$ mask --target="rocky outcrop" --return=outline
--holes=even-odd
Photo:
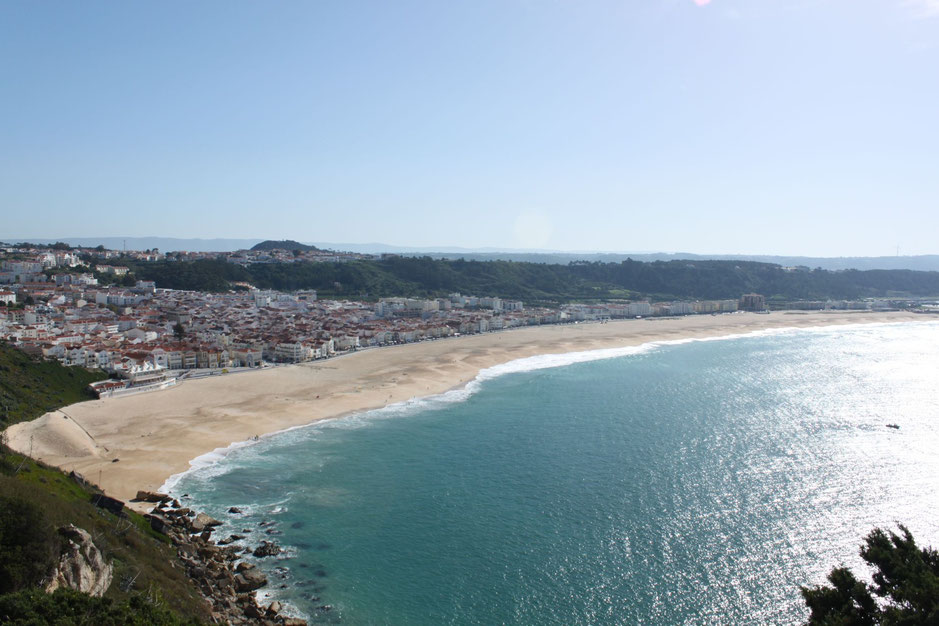
[[[239,572],[235,577],[235,584],[236,590],[240,593],[256,590],[266,585],[268,580],[255,566],[251,565],[250,567],[238,568]],[[240,564],[244,566],[249,564]]]
[[[134,500],[147,502],[158,503],[166,502],[172,499],[169,495],[156,492],[142,490],[138,490]]]
[[[73,525],[69,525],[58,530],[65,540],[65,545],[51,580],[46,587],[46,591],[51,592],[61,587],[77,590],[98,597],[102,596],[110,585],[113,575],[113,566],[105,560],[102,554],[94,544],[88,532]]]
[[[223,523],[203,513],[198,513],[190,523],[190,529],[194,532],[201,532],[204,530],[213,528],[222,524]]]
[[[275,602],[265,608],[257,603],[254,592],[268,584],[266,576],[252,563],[239,561],[245,551],[252,552],[242,546],[226,545],[244,538],[235,534],[217,544],[210,539],[211,530],[222,523],[203,513],[196,513],[167,498],[169,506],[159,505],[147,516],[153,529],[167,535],[176,545],[179,558],[190,578],[212,607],[213,621],[226,624],[268,624],[292,626],[305,626],[305,620],[282,615],[280,603]],[[280,547],[268,542],[261,543],[264,552],[281,553]]]
[[[279,545],[274,542],[262,541],[260,545],[253,551],[253,556],[260,558],[271,556],[275,556],[281,553],[282,550]]]
[[[91,502],[97,507],[105,509],[118,516],[123,516],[124,503],[121,501],[102,494],[96,493],[91,496]]]

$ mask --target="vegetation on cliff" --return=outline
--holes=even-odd
[[[66,367],[57,362],[38,359],[0,341],[0,430],[16,422],[33,419],[65,405],[94,398],[87,388],[89,383],[107,378],[103,372],[93,371],[78,367]]]
[[[76,608],[102,618],[68,621],[69,614],[62,614],[63,623],[138,623],[110,618],[144,602],[154,615],[164,616],[152,623],[182,624],[175,615],[183,615],[198,619],[208,619],[208,609],[182,568],[178,567],[175,549],[165,536],[155,533],[143,516],[126,509],[119,515],[95,505],[92,500],[99,490],[81,480],[0,446],[0,523],[0,594],[0,623],[56,623],[52,620],[29,621],[32,611],[44,616],[44,611]],[[75,592],[68,592],[55,599],[34,592],[47,579],[57,559],[61,540],[55,529],[72,524],[89,532],[96,546],[114,567],[114,579],[103,599],[76,599]]]
[[[125,509],[120,515],[92,503],[99,491],[76,475],[70,475],[13,452],[0,444],[0,595],[0,624],[132,624],[143,623],[166,624],[191,623],[176,617],[181,614],[196,619],[209,619],[208,608],[178,563],[175,550],[166,537],[153,532],[144,517]],[[88,382],[101,379],[104,374],[35,359],[0,342],[0,405],[3,428],[16,421],[31,419],[70,403],[89,398],[85,393]],[[39,589],[48,578],[58,558],[61,539],[55,529],[72,524],[89,532],[95,544],[114,568],[114,578],[104,598],[95,598],[73,591],[59,591],[49,596]]]
[[[86,626],[183,626],[200,624],[198,620],[182,618],[170,611],[154,604],[141,595],[134,595],[123,601],[116,601],[110,598],[97,598],[74,590],[60,589],[50,594],[37,589],[28,589],[18,592],[0,596],[0,622],[8,626],[37,626],[46,624]]]

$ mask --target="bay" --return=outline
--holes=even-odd
[[[795,624],[807,617],[797,586],[820,583],[832,566],[843,564],[864,571],[857,553],[861,538],[875,526],[906,524],[923,543],[939,544],[939,393],[939,324],[919,323],[786,331],[739,338],[649,346],[615,358],[532,359],[498,371],[462,392],[297,429],[234,450],[220,461],[185,474],[172,491],[227,523],[217,534],[248,534],[247,544],[273,539],[288,549],[282,558],[257,560],[272,581],[265,595],[285,602],[314,623],[403,624]],[[245,515],[227,515],[230,505],[244,509]]]

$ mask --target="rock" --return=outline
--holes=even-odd
[[[139,501],[152,502],[157,503],[172,500],[171,496],[157,492],[152,492],[139,489],[134,500]]]
[[[206,545],[198,548],[199,555],[206,559],[211,559],[218,555],[220,551],[218,547],[211,545]]]
[[[275,556],[281,553],[281,548],[275,542],[262,541],[260,545],[253,551],[253,556],[261,558],[262,557]]]
[[[199,513],[196,517],[193,523],[197,522],[201,523],[203,527],[214,527],[222,525],[222,522],[218,521],[204,513]]]
[[[201,533],[205,527],[203,523],[196,519],[190,521],[189,528],[192,532],[197,533]]]
[[[282,618],[281,624],[284,626],[307,626],[307,622],[303,619],[292,617]]]
[[[227,546],[221,548],[224,559],[228,561],[233,561],[237,560],[241,549],[237,546]]]
[[[188,516],[190,512],[191,512],[189,508],[185,507],[175,509],[175,513],[180,516]]]
[[[207,529],[201,533],[200,538],[204,541],[209,541],[211,538],[212,531],[211,529]]]
[[[246,562],[241,562],[236,566],[236,571],[240,573],[251,570],[257,568],[254,564]]]
[[[217,541],[219,545],[227,545],[237,541],[243,540],[244,536],[236,534],[231,534],[228,538]]]
[[[61,587],[77,590],[100,598],[107,590],[113,577],[113,565],[105,561],[101,553],[92,541],[89,532],[71,525],[57,529],[59,534],[66,538],[66,542],[51,580],[46,587],[47,593]]]
[[[90,501],[96,506],[109,511],[117,515],[122,515],[123,511],[124,503],[121,501],[102,494],[93,494]]]
[[[228,513],[236,514],[240,514],[244,512],[243,511],[237,507],[231,507],[228,509]]]
[[[158,514],[145,514],[144,518],[149,521],[151,529],[157,532],[165,535],[169,532],[171,525],[168,519]]]
[[[257,569],[242,571],[234,577],[235,588],[239,593],[253,591],[266,585],[268,581],[266,577]]]
[[[282,606],[280,602],[274,601],[268,606],[267,611],[268,616],[273,617],[277,616],[282,610]]]

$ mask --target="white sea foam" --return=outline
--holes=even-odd
[[[531,356],[518,359],[480,370],[475,378],[463,386],[440,394],[414,398],[380,408],[276,431],[246,441],[236,442],[190,460],[190,468],[167,479],[161,488],[163,493],[171,493],[179,482],[189,474],[198,472],[200,476],[209,479],[214,475],[226,471],[220,464],[231,452],[253,446],[292,431],[307,431],[324,428],[356,429],[364,427],[375,420],[399,417],[464,401],[480,390],[483,382],[507,375],[568,366],[575,364],[623,357],[647,353],[665,347],[682,345],[697,342],[721,341],[809,332],[821,334],[906,326],[909,322],[876,322],[861,324],[847,324],[804,327],[782,327],[757,330],[741,333],[708,337],[691,337],[678,339],[653,341],[634,346]],[[939,326],[939,322],[931,320],[917,323]]]

